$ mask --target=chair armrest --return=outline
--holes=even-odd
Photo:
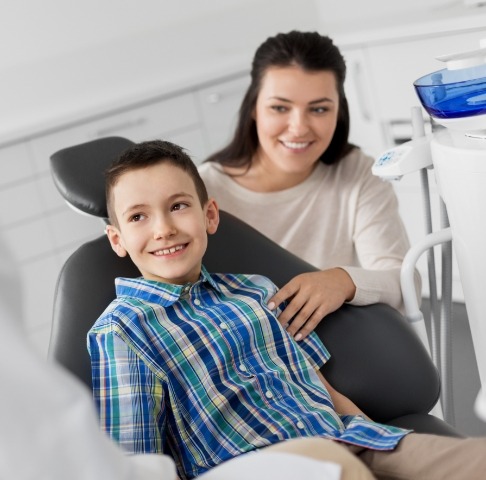
[[[316,328],[316,332],[331,353],[331,358],[321,371],[336,389],[350,398],[368,415],[373,419],[380,422],[386,422],[394,418],[414,413],[428,413],[438,400],[440,393],[440,380],[438,372],[425,348],[409,324],[401,314],[388,305],[380,304],[358,307],[344,304],[341,308],[324,318]]]

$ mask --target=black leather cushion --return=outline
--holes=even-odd
[[[338,310],[325,318],[316,328],[316,332],[331,352],[331,358],[321,371],[336,389],[351,398],[364,411],[376,421],[387,422],[393,418],[414,413],[428,413],[432,408],[440,396],[440,381],[438,373],[427,352],[406,320],[395,310],[384,303],[360,307],[344,305]],[[375,400],[378,395],[380,401]]]
[[[51,171],[55,185],[63,197],[69,204],[85,213],[107,219],[108,214],[106,209],[104,171],[109,167],[114,159],[125,149],[133,145],[131,141],[121,137],[107,137],[60,150],[51,156]]]

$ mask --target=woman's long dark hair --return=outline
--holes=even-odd
[[[322,36],[316,32],[306,32],[292,31],[288,33],[281,33],[269,38],[257,48],[252,64],[251,82],[240,107],[238,121],[233,138],[228,145],[221,150],[211,155],[206,161],[213,161],[229,166],[240,166],[249,165],[259,146],[256,124],[253,115],[263,76],[270,67],[284,67],[296,65],[304,70],[312,72],[319,71],[331,71],[335,74],[339,100],[339,107],[336,130],[329,146],[319,159],[326,164],[336,163],[354,147],[348,141],[350,122],[348,105],[344,90],[344,84],[346,73],[346,67],[344,59],[339,50],[328,36]]]

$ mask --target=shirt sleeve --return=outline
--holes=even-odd
[[[92,367],[93,395],[99,414],[101,428],[127,451],[133,453],[164,453],[166,416],[162,384],[158,378],[150,371],[146,365],[115,332],[110,331],[106,333],[90,333],[88,341]]]

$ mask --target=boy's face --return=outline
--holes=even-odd
[[[184,170],[166,162],[127,172],[121,176],[112,191],[114,212],[119,226],[107,226],[107,233],[113,249],[120,257],[129,255],[142,274],[144,278],[172,284],[183,284],[197,281],[200,275],[202,258],[207,248],[207,234],[215,233],[219,222],[218,206],[211,198],[203,208],[200,203],[193,180]]]

